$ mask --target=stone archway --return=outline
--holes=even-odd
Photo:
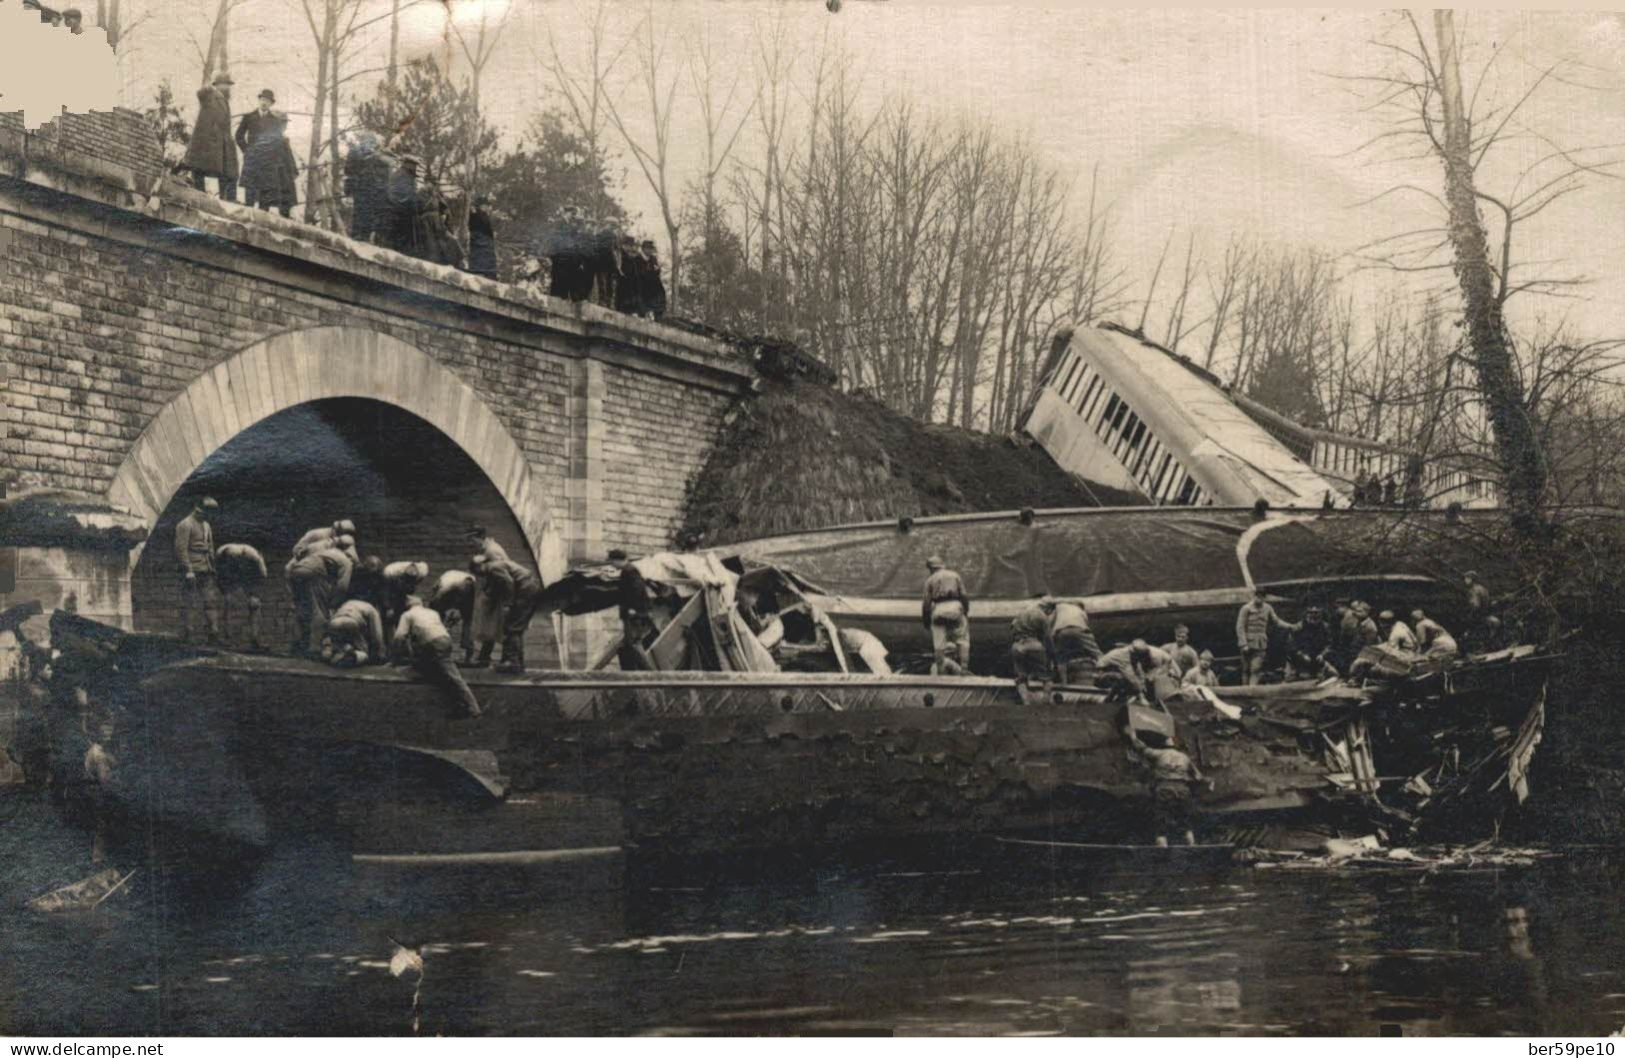
[[[154,525],[174,495],[211,454],[254,424],[295,406],[330,398],[361,397],[394,405],[430,423],[464,451],[496,487],[513,513],[545,579],[557,579],[567,567],[563,537],[547,506],[541,483],[506,427],[467,384],[421,350],[400,339],[363,328],[332,326],[286,332],[255,342],[202,373],[157,414],[131,448],[109,488],[108,499]]]

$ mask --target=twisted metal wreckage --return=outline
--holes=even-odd
[[[454,719],[434,688],[395,668],[337,670],[317,662],[191,647],[166,636],[119,630],[58,609],[50,618],[50,648],[29,641],[21,609],[0,618],[27,645],[11,690],[22,718],[12,751],[35,781],[78,787],[110,849],[140,833],[146,852],[215,865],[280,841],[336,836],[353,854],[475,857],[585,847],[691,854],[1014,837],[1125,844],[1143,842],[1151,809],[1149,774],[1137,745],[1180,744],[1205,776],[1192,795],[1199,830],[1214,843],[1284,843],[1303,833],[1367,833],[1380,826],[1395,840],[1481,832],[1528,793],[1528,765],[1542,733],[1549,656],[1523,645],[1448,663],[1383,661],[1359,686],[1335,680],[1179,693],[1154,706],[1129,705],[1094,687],[1032,686],[985,676],[876,675],[843,648],[838,626],[809,598],[826,595],[792,572],[762,561],[709,554],[654,554],[636,563],[648,583],[655,635],[637,647],[650,670],[468,675],[485,711],[479,719]],[[545,605],[567,614],[595,613],[617,604],[615,569],[576,569],[549,588]],[[736,600],[742,589],[768,601],[777,642],[771,651],[744,621]],[[89,757],[116,765],[89,770]]]

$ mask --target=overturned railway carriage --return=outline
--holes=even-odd
[[[261,845],[327,834],[358,854],[463,856],[614,847],[687,855],[791,848],[813,853],[861,845],[1019,835],[1115,842],[1143,840],[1150,815],[1148,774],[1125,731],[1149,741],[1174,735],[1211,780],[1193,793],[1205,829],[1223,834],[1289,825],[1413,828],[1453,812],[1472,826],[1523,786],[1523,770],[1540,732],[1546,661],[1527,647],[1354,688],[1334,683],[1222,689],[1220,698],[1179,698],[1159,710],[1128,707],[1091,688],[1032,689],[986,677],[887,676],[856,672],[837,652],[825,656],[831,671],[784,672],[742,619],[733,591],[740,583],[777,592],[781,615],[800,607],[795,577],[760,565],[719,576],[716,556],[657,556],[644,561],[647,573],[670,572],[650,587],[657,629],[638,649],[654,670],[471,676],[483,716],[459,720],[435,688],[387,666],[339,671],[312,661],[212,653],[177,661],[167,640],[103,630],[125,682],[122,707],[130,718],[122,789],[129,811],[206,848]],[[616,581],[606,571],[585,571],[553,598],[569,607],[599,606]],[[815,620],[799,650],[804,662],[818,649]]]
[[[1403,612],[1419,606],[1448,627],[1457,627],[1466,607],[1459,574],[1481,563],[1466,549],[1475,532],[1472,519],[1417,512],[1286,512],[1259,519],[1250,508],[1117,508],[995,512],[839,527],[766,538],[735,545],[730,550],[753,560],[794,569],[810,583],[809,597],[839,625],[854,625],[878,635],[895,654],[930,655],[930,638],[920,616],[926,557],[937,554],[962,575],[971,598],[972,666],[977,672],[1005,672],[1010,622],[1038,593],[1083,597],[1102,648],[1117,639],[1170,640],[1176,623],[1190,625],[1194,642],[1221,657],[1234,652],[1236,611],[1260,585],[1289,620],[1309,604],[1327,605],[1340,596]]]

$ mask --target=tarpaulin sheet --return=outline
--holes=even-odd
[[[1487,523],[1465,518],[1452,525],[1440,513],[1340,512],[1333,514],[1278,512],[1262,528],[1251,511],[1190,508],[1152,508],[1139,510],[1040,513],[1034,525],[1024,527],[1014,515],[916,524],[906,534],[894,526],[859,527],[782,536],[737,545],[739,553],[790,570],[828,592],[866,598],[917,599],[923,583],[926,557],[936,554],[961,574],[972,597],[1022,599],[1039,592],[1075,595],[1152,592],[1182,592],[1245,587],[1246,582],[1238,549],[1247,533],[1245,566],[1256,584],[1376,575],[1422,575],[1457,584],[1464,569],[1488,569],[1483,544]]]
[[[1246,585],[1236,549],[1242,535],[1254,522],[1249,512],[1152,511],[1111,516],[1088,514],[1041,519],[1029,527],[1012,518],[916,525],[908,534],[893,528],[858,529],[770,539],[740,546],[741,553],[791,570],[830,592],[876,598],[918,598],[925,574],[925,560],[935,553],[960,574],[973,598],[1026,598],[1039,591],[1077,595],[1235,588]]]

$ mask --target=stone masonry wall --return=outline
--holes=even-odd
[[[732,398],[712,391],[685,389],[658,378],[610,366],[605,371],[603,456],[603,509],[606,531],[616,538],[605,541],[608,546],[622,546],[634,553],[672,546],[675,531],[679,528],[688,484],[703,465]]]
[[[45,123],[28,135],[35,140],[36,148],[50,152],[67,149],[150,177],[156,175],[162,163],[162,154],[151,127],[139,113],[121,107],[109,112],[69,113]],[[13,135],[25,132],[20,112],[0,113],[0,131]]]
[[[478,336],[447,322],[412,320],[344,300],[342,289],[326,295],[241,276],[226,276],[206,266],[0,212],[0,268],[7,306],[0,328],[9,349],[10,375],[5,414],[8,428],[0,458],[26,481],[98,493],[105,492],[130,446],[159,409],[202,372],[252,342],[281,331],[331,324],[363,325],[418,346],[469,384],[501,419],[543,479],[556,485],[564,479],[570,425],[565,416],[567,358]]]

